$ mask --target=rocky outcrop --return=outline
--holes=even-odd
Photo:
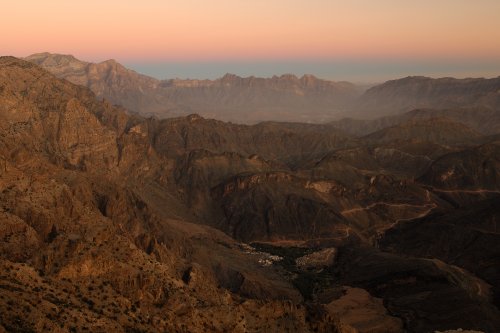
[[[359,288],[350,288],[348,287],[343,290],[343,294],[340,298],[329,303],[326,307],[333,317],[339,318],[339,332],[346,333],[395,333],[404,332],[402,322],[398,318],[390,316],[384,307],[382,300],[370,296],[368,292]]]
[[[453,329],[457,327],[488,332],[494,332],[499,326],[499,310],[489,302],[490,296],[484,282],[466,271],[453,266],[449,266],[438,260],[402,257],[395,254],[389,254],[372,249],[365,248],[349,249],[340,247],[334,269],[334,276],[340,283],[349,281],[349,286],[365,289],[373,296],[384,300],[384,305],[392,316],[396,316],[403,319],[405,329],[409,332],[428,332],[439,330]],[[445,301],[451,297],[453,302]]]

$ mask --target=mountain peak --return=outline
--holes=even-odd
[[[234,81],[242,79],[240,76],[234,74],[228,73],[227,73],[222,77],[219,79],[222,81]]]
[[[191,114],[187,116],[186,115],[186,119],[190,122],[192,122],[200,120],[204,120],[204,118],[198,114],[194,113],[195,114]]]
[[[316,80],[319,79],[315,76],[311,74],[304,74],[301,78],[301,80]]]
[[[79,60],[72,55],[66,54],[55,54],[47,52],[41,53],[36,53],[29,56],[23,59],[41,65],[41,64],[46,65],[65,65],[69,63],[86,63]]]
[[[282,80],[297,81],[298,79],[298,77],[297,76],[293,74],[287,73],[288,74],[284,74],[279,77],[280,80]]]
[[[104,61],[103,61],[99,64],[106,64],[115,65],[120,64],[114,59],[109,59]]]
[[[124,66],[118,62],[114,59],[110,59],[106,60],[95,65],[97,66],[111,69],[115,71],[125,72],[132,72],[132,70],[128,69]]]

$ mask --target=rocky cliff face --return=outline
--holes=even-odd
[[[87,90],[63,81],[55,81],[51,75],[28,63],[20,63],[14,58],[2,58],[2,86],[0,98],[2,99],[1,112],[3,134],[6,140],[16,146],[7,148],[14,149],[13,157],[16,162],[21,163],[34,150],[38,153],[45,153],[47,157],[59,163],[68,165],[72,167],[84,169],[89,165],[110,170],[118,163],[118,151],[116,145],[116,134],[100,122],[96,114],[103,111],[107,106],[96,102],[93,95]]]

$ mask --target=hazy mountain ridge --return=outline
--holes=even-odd
[[[131,111],[144,115],[154,115],[160,118],[172,117],[198,113],[206,117],[241,123],[253,123],[270,120],[322,123],[348,116],[360,118],[374,118],[386,115],[394,115],[417,109],[437,109],[486,108],[496,111],[500,110],[500,78],[487,79],[477,78],[460,79],[448,78],[409,77],[389,81],[371,88],[363,93],[362,89],[348,82],[336,82],[319,79],[311,75],[305,75],[300,78],[290,74],[268,78],[247,77],[243,78],[230,74],[215,80],[179,79],[159,80],[134,72],[111,60],[96,64],[81,61],[69,55],[42,53],[27,57],[26,60],[37,63],[57,76],[88,87],[99,96],[121,105]]]
[[[436,79],[425,77],[415,76],[389,81],[368,89],[357,102],[354,111],[359,116],[372,118],[381,116],[406,112],[414,109],[431,108],[437,109],[452,108],[486,107],[498,110],[500,106],[500,77],[488,79],[478,78],[457,79],[453,78],[442,78]]]
[[[195,113],[223,120],[241,123],[253,123],[264,120],[323,121],[330,119],[332,110],[344,111],[349,103],[361,93],[353,84],[345,82],[334,82],[319,79],[311,75],[305,75],[300,78],[290,75],[275,76],[269,79],[252,77],[243,78],[230,74],[215,80],[186,80],[174,79],[162,81],[134,72],[111,60],[96,64],[82,62],[69,55],[42,53],[24,58],[43,67],[59,77],[88,87],[99,97],[103,97],[132,111],[145,115],[153,115],[162,118]]]

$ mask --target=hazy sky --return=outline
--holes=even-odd
[[[500,76],[500,0],[241,0],[70,0],[3,0],[1,5],[0,36],[0,54],[22,56],[44,51],[74,55],[82,60],[99,61],[112,58],[155,76],[210,77],[225,73],[268,75],[290,72],[300,73],[308,71],[321,77],[345,79],[365,80],[409,74],[470,76]]]

